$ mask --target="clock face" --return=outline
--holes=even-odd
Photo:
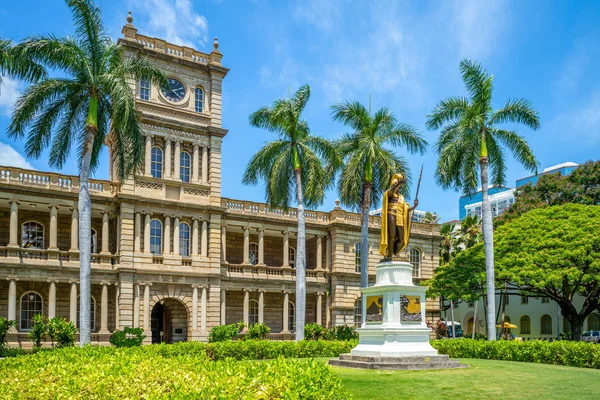
[[[186,92],[185,88],[182,83],[177,80],[173,78],[167,78],[168,85],[161,89],[163,96],[170,101],[174,102],[178,102],[182,101],[184,97]]]

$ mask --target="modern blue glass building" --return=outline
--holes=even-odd
[[[575,163],[571,162],[566,162],[545,169],[539,174],[519,179],[516,182],[516,188],[520,187],[530,183],[535,186],[540,176],[548,174],[559,173],[564,176],[570,175],[573,171],[579,167],[579,165]]]

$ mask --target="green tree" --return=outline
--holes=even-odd
[[[423,223],[434,224],[438,224],[440,221],[440,217],[435,212],[433,213],[427,211],[424,216],[422,221]]]
[[[14,51],[10,40],[0,38],[0,86],[2,83],[2,77],[7,76],[31,82],[36,81],[43,77],[47,76],[45,69],[40,65],[32,60],[17,56]]]
[[[335,150],[331,143],[320,137],[311,134],[307,122],[300,117],[310,97],[310,87],[304,84],[291,98],[276,100],[271,107],[264,106],[249,116],[250,126],[265,129],[275,134],[278,138],[262,147],[251,159],[247,166],[243,179],[243,184],[256,185],[260,179],[265,181],[266,200],[271,206],[287,208],[295,197],[297,205],[298,230],[296,256],[296,341],[304,338],[306,288],[305,213],[304,206],[315,207],[322,203],[326,189],[330,186],[333,176],[324,165],[334,163]]]
[[[482,233],[482,221],[480,217],[476,215],[470,215],[472,216],[467,216],[461,221],[459,233],[457,239],[457,244],[461,245],[464,249],[472,247],[483,240]]]
[[[27,88],[17,102],[7,134],[13,138],[23,138],[27,132],[26,153],[28,157],[39,158],[45,149],[50,148],[49,163],[50,167],[61,168],[65,164],[72,146],[77,146],[80,165],[79,220],[80,278],[80,342],[82,346],[90,342],[90,299],[91,205],[89,191],[89,175],[98,167],[99,155],[108,135],[116,174],[122,179],[140,166],[144,156],[144,142],[135,107],[135,96],[130,84],[131,80],[145,77],[156,84],[165,84],[165,79],[162,73],[144,58],[138,57],[126,58],[122,47],[112,42],[106,33],[101,21],[100,11],[91,0],[66,0],[67,4],[71,10],[75,27],[75,35],[61,38],[50,35],[34,36],[15,46],[13,50],[15,59],[29,60],[61,73],[61,77],[45,77]]]
[[[333,120],[341,122],[353,131],[334,142],[340,158],[334,168],[341,170],[338,186],[341,203],[350,208],[361,211],[362,216],[361,239],[361,287],[368,287],[368,234],[369,212],[372,204],[378,204],[383,193],[388,187],[394,173],[401,173],[409,180],[410,170],[405,159],[388,148],[404,146],[409,153],[424,153],[427,148],[427,143],[414,127],[404,123],[399,123],[391,110],[383,107],[373,114],[358,102],[345,102],[332,106]],[[402,190],[408,196],[408,183]]]
[[[526,140],[515,131],[501,128],[504,123],[520,123],[532,129],[539,129],[539,115],[528,100],[522,99],[511,99],[499,110],[492,110],[493,77],[480,64],[464,59],[460,64],[460,69],[469,97],[457,96],[442,100],[427,118],[426,127],[431,130],[442,129],[436,145],[436,151],[439,155],[436,170],[436,180],[444,189],[453,188],[467,194],[473,194],[480,184],[482,189],[483,234],[488,292],[494,293],[494,259],[492,214],[488,194],[490,166],[492,175],[491,183],[500,187],[506,183],[505,146],[509,149],[517,160],[529,170],[537,170],[538,163]],[[489,340],[495,340],[495,296],[488,296],[487,319]]]
[[[455,253],[457,244],[455,231],[456,225],[451,223],[447,223],[440,226],[440,235],[442,238],[440,242],[440,247],[439,251],[440,259],[440,265],[447,264]]]

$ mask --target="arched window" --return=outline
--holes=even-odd
[[[198,112],[203,112],[204,94],[202,88],[197,87],[195,90],[195,111]]]
[[[359,242],[357,243],[356,243],[354,248],[355,256],[355,272],[361,272],[361,243]]]
[[[190,257],[190,225],[184,222],[179,224],[179,251],[181,256],[186,257]]]
[[[190,182],[191,160],[190,154],[184,151],[183,150],[180,154],[180,177],[183,183],[184,182]]]
[[[355,328],[360,328],[362,324],[362,297],[359,297],[359,298],[355,300],[354,307],[354,324]]]
[[[593,313],[591,314],[590,314],[587,321],[588,329],[588,330],[599,331],[600,331],[600,317],[597,313]]]
[[[257,243],[250,243],[249,246],[249,250],[248,259],[250,264],[255,265],[258,263],[258,252],[259,252]]]
[[[258,312],[259,308],[258,301],[256,300],[250,300],[249,305],[249,325],[255,324],[258,323]]]
[[[95,322],[95,318],[96,314],[95,315],[96,304],[95,300],[93,296],[90,296],[90,328],[91,332],[96,330]],[[76,325],[79,330],[80,324],[80,298],[78,295],[77,304],[77,314]]]
[[[290,302],[288,302],[288,330],[291,332],[295,332],[295,307],[294,303]]]
[[[531,324],[530,317],[526,316],[522,316],[520,320],[520,334],[531,334]]]
[[[140,92],[139,95],[141,100],[146,100],[147,102],[150,98],[150,92],[151,88],[150,83],[147,77],[143,77],[140,79],[139,88]]]
[[[472,334],[473,333],[474,325],[474,317],[470,317],[468,320],[467,325],[467,329],[466,333],[468,334]]]
[[[29,221],[22,224],[22,240],[21,244],[23,248],[40,249],[44,249],[44,228],[42,224],[33,221]]]
[[[551,316],[547,315],[543,315],[541,319],[541,334],[544,335],[548,334],[552,334],[552,320]]]
[[[96,254],[97,252],[97,232],[96,230],[92,228],[91,231],[91,252],[92,254]]]
[[[288,265],[293,268],[295,268],[295,258],[296,252],[295,248],[291,247],[289,247],[288,254]]]
[[[153,254],[158,255],[162,254],[162,222],[156,219],[152,219],[150,222],[150,252]]]
[[[26,292],[21,296],[20,303],[20,330],[30,330],[33,325],[33,319],[34,315],[41,314],[43,313],[43,302],[42,298],[38,293],[34,292]]]
[[[421,252],[419,249],[413,248],[410,251],[409,260],[410,262],[413,266],[412,276],[415,278],[419,278],[420,276],[421,260]]]
[[[162,178],[163,168],[163,152],[161,148],[157,147],[152,147],[151,152],[151,175],[155,178]]]

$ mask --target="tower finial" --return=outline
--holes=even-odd
[[[215,36],[213,44],[213,48],[216,50],[218,50],[219,46],[218,38],[216,37]]]
[[[132,14],[131,16],[131,11],[128,11],[128,14],[126,19],[128,24],[131,25],[133,21]]]

